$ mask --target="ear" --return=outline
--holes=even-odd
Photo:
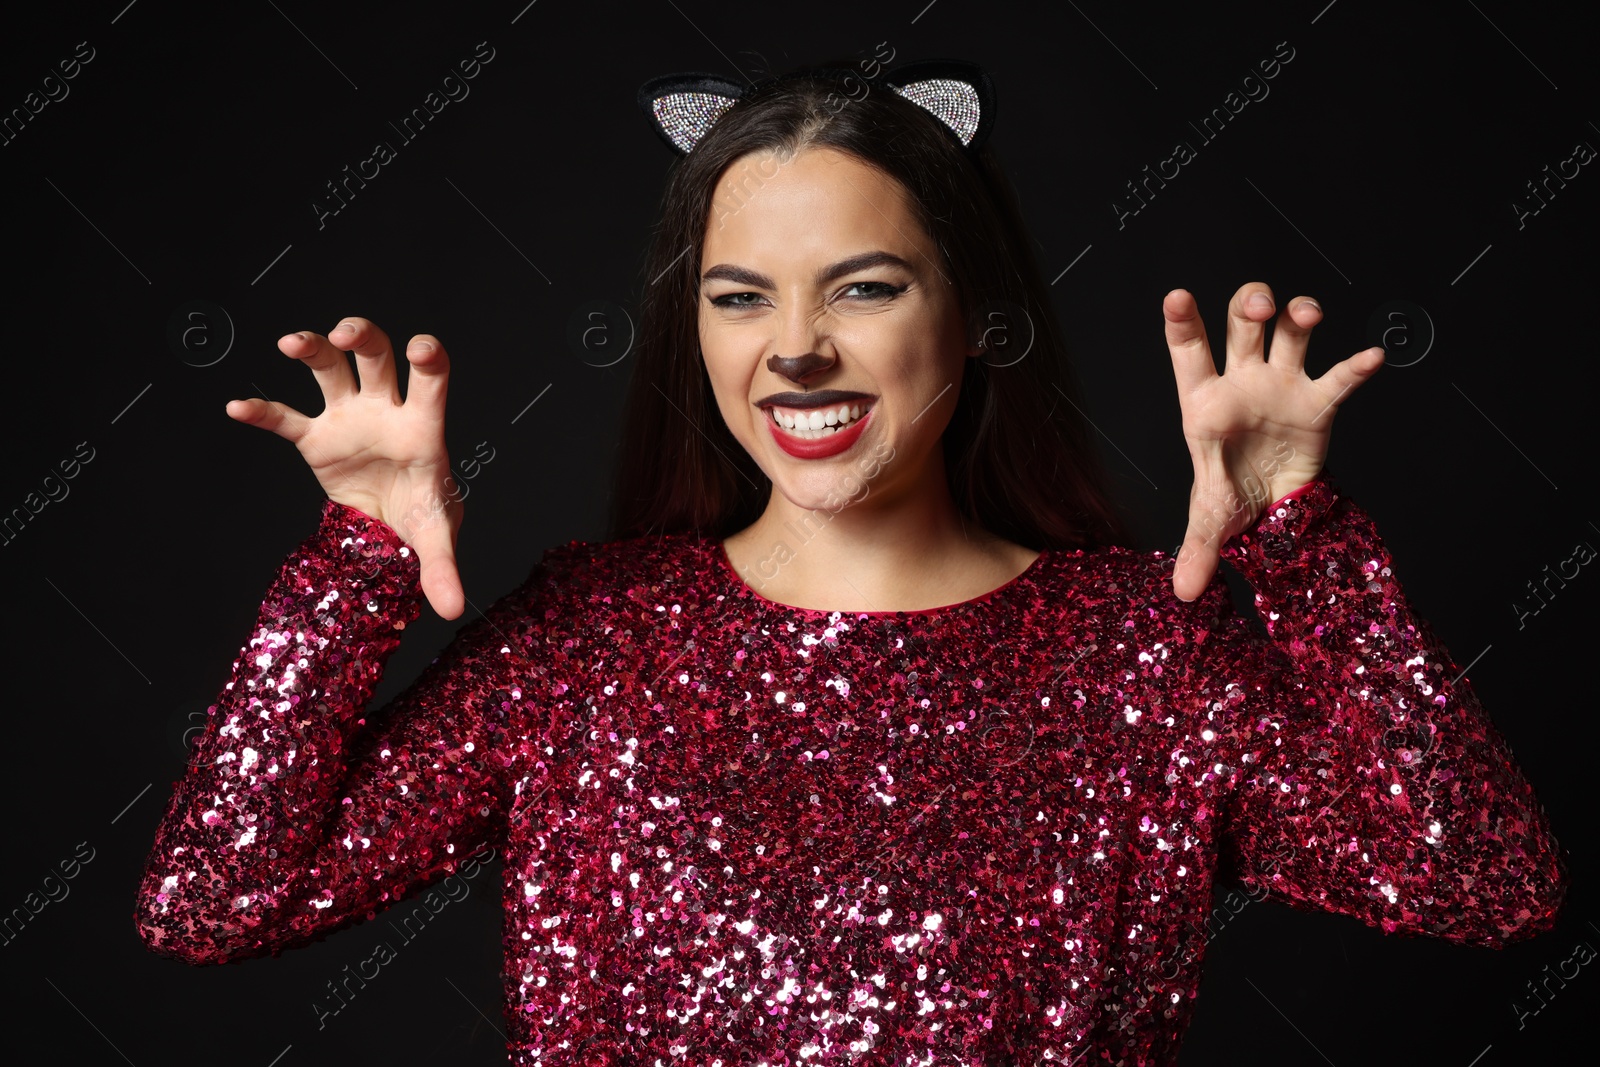
[[[936,59],[907,64],[889,73],[885,80],[894,91],[931,113],[950,129],[968,150],[976,152],[985,141],[993,125],[996,97],[992,77],[978,65],[964,61]]]
[[[715,75],[700,73],[684,73],[657,77],[645,83],[638,91],[637,103],[650,119],[654,129],[677,153],[686,155],[694,148],[714,124],[739,98],[746,87]]]

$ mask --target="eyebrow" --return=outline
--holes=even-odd
[[[898,256],[886,251],[876,250],[849,257],[821,269],[815,277],[819,286],[847,275],[875,267],[885,266],[898,268],[914,275],[915,271],[910,263]],[[703,283],[715,280],[724,280],[764,289],[775,289],[776,285],[769,277],[757,271],[731,264],[718,264],[707,269],[702,278]]]

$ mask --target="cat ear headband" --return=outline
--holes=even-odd
[[[872,80],[850,70],[822,68],[791,73],[753,85],[740,84],[713,74],[687,73],[656,77],[641,86],[636,99],[659,135],[679,155],[689,154],[724,113],[757,88],[782,80],[801,77],[832,77],[841,81],[840,107],[847,107],[871,88]],[[904,65],[879,77],[893,91],[932,114],[973,154],[982,146],[992,128],[996,102],[991,76],[976,64],[955,60],[927,60]],[[843,89],[852,80],[858,89]]]

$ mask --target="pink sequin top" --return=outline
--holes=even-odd
[[[1324,477],[1282,499],[1223,552],[1250,582],[1267,637],[1233,609],[1221,577],[1189,605],[1170,592],[1171,555],[1122,549],[1044,553],[1012,582],[971,601],[927,611],[829,613],[766,601],[735,573],[717,541],[687,534],[549,549],[522,585],[468,625],[408,689],[368,721],[363,707],[421,599],[416,558],[388,525],[330,500],[315,532],[282,564],[164,816],[138,893],[137,930],[151,949],[196,964],[278,954],[413,896],[488,844],[504,855],[504,1007],[513,1064],[1171,1064],[1194,1008],[1218,863],[1251,890],[1294,906],[1342,913],[1385,931],[1497,947],[1551,928],[1567,891],[1568,866],[1541,806],[1455,660],[1408,605],[1370,518]]]

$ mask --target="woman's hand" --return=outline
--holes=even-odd
[[[271,431],[294,443],[329,497],[388,524],[414,549],[420,562],[422,590],[438,615],[451,620],[462,614],[465,597],[455,562],[454,547],[463,512],[443,438],[449,358],[433,335],[414,335],[405,352],[411,366],[404,402],[399,395],[394,356],[388,336],[369,320],[353,317],[345,320],[328,337],[304,331],[279,338],[278,347],[286,356],[306,362],[317,379],[325,399],[324,411],[313,419],[282,403],[259,399],[233,400],[226,406],[229,417]],[[346,350],[354,350],[360,383],[349,366]]]
[[[1314,381],[1305,374],[1304,361],[1310,330],[1322,319],[1321,307],[1308,297],[1295,298],[1277,319],[1269,359],[1264,354],[1265,322],[1275,311],[1270,287],[1250,282],[1236,291],[1228,308],[1225,372],[1219,376],[1194,297],[1186,290],[1173,290],[1164,299],[1165,332],[1173,363],[1182,414],[1182,426],[1195,470],[1187,531],[1173,571],[1173,593],[1185,601],[1198,597],[1215,573],[1223,544],[1232,536],[1256,525],[1266,505],[1312,480],[1321,471],[1327,451],[1333,417],[1339,405],[1383,364],[1382,348],[1365,349],[1337,364]]]

